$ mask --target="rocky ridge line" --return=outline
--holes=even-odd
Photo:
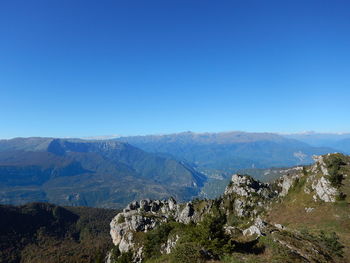
[[[313,196],[314,201],[334,202],[339,194],[339,190],[332,186],[328,178],[329,172],[326,164],[323,156],[314,156],[314,165],[303,167],[296,167],[285,169],[285,175],[278,179],[272,183],[262,183],[249,176],[234,174],[220,201],[220,209],[225,212],[227,216],[232,215],[251,223],[249,227],[242,229],[227,224],[225,228],[226,234],[240,233],[244,236],[260,236],[268,234],[273,234],[275,241],[288,247],[292,246],[279,234],[287,229],[279,224],[271,225],[263,220],[263,214],[270,208],[270,204],[274,201],[285,197],[293,186],[301,180],[306,177],[306,182],[303,186],[304,192]],[[213,205],[213,201],[207,200],[206,205],[197,211],[191,201],[183,204],[179,204],[172,198],[166,200],[144,200],[132,202],[120,213],[111,221],[111,235],[114,245],[118,246],[121,252],[133,251],[133,258],[134,262],[141,262],[143,246],[135,241],[135,233],[149,231],[161,224],[172,220],[178,222],[186,224],[200,222],[204,215],[211,213],[211,209]],[[170,253],[175,246],[179,236],[168,238],[166,243],[162,245],[162,253]],[[310,245],[312,251],[317,249]],[[298,252],[301,256],[302,252]]]

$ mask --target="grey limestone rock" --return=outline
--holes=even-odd
[[[114,245],[119,245],[119,249],[121,245],[124,252],[128,251],[133,247],[132,242],[132,235],[129,233],[136,232],[146,232],[153,229],[161,223],[168,222],[170,218],[174,219],[176,221],[187,224],[196,219],[197,217],[196,213],[191,202],[185,204],[182,209],[176,202],[175,199],[171,198],[167,200],[151,200],[147,199],[133,202],[128,205],[123,211],[114,217],[110,224],[110,232]]]
[[[331,186],[331,185],[330,181],[323,176],[320,179],[316,180],[312,183],[312,188],[315,192],[315,194],[313,197],[316,202],[318,199],[322,200],[326,202],[335,202],[336,200],[336,196],[338,195],[338,191],[335,187]]]

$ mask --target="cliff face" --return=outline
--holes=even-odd
[[[350,231],[338,231],[343,226],[350,225],[350,211],[349,204],[350,184],[348,180],[350,157],[339,154],[332,154],[323,156],[316,156],[314,165],[283,169],[283,176],[271,184],[261,183],[248,176],[234,174],[222,197],[215,200],[197,200],[179,205],[174,199],[162,200],[143,200],[131,203],[111,221],[111,235],[116,248],[108,256],[108,262],[119,262],[127,254],[133,262],[151,262],[157,258],[158,262],[201,262],[214,259],[220,262],[224,257],[239,260],[250,258],[260,262],[273,262],[278,259],[284,262],[345,262],[344,255],[349,255]],[[324,215],[324,220],[316,214],[327,210],[331,211],[336,210],[338,215],[333,220]],[[193,261],[185,261],[189,257]]]

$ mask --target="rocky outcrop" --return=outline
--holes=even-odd
[[[172,250],[175,246],[177,242],[179,239],[179,235],[175,235],[171,237],[167,240],[167,242],[161,246],[161,251],[159,251],[163,254],[170,254]]]
[[[280,189],[278,195],[281,197],[283,197],[287,195],[290,189],[295,183],[302,175],[301,171],[303,170],[303,167],[297,166],[299,167],[295,167],[287,169],[283,169],[280,173],[284,175],[282,177],[276,180],[276,182]]]
[[[122,236],[120,241],[119,244],[119,249],[121,253],[127,252],[135,248],[134,240],[134,236],[133,232],[126,232],[125,235]]]
[[[336,198],[339,194],[339,190],[332,186],[328,178],[329,174],[328,168],[326,164],[326,161],[330,154],[323,156],[313,156],[315,161],[315,165],[314,163],[311,168],[312,174],[308,179],[311,184],[311,188],[314,193],[313,198],[316,201],[321,200],[325,202],[335,202]]]
[[[129,251],[131,247],[130,243],[132,243],[132,237],[129,233],[136,232],[146,232],[154,228],[162,222],[167,222],[170,217],[174,217],[179,214],[179,206],[173,198],[163,201],[157,200],[153,201],[148,199],[145,200],[135,201],[129,204],[121,213],[117,214],[110,224],[110,233],[114,244],[119,246],[120,250]],[[186,218],[186,212],[181,217],[184,221]]]
[[[134,251],[134,261],[139,262],[142,258],[142,251],[143,249],[142,244],[138,244],[135,238],[135,234],[138,232],[146,232],[151,230],[160,224],[173,220],[186,224],[197,221],[199,220],[198,215],[195,210],[192,203],[190,202],[180,205],[176,203],[175,199],[171,198],[167,200],[149,200],[149,199],[131,202],[121,213],[117,214],[110,224],[110,232],[114,245],[119,247],[120,252]],[[162,250],[166,253],[170,253],[171,249],[175,246],[178,236],[171,239],[163,246]]]
[[[175,213],[175,220],[179,222],[187,224],[193,221],[194,216],[195,212],[194,208],[192,203],[188,202],[190,203],[186,203],[184,208],[183,208],[181,212],[177,213]]]
[[[312,167],[312,172],[316,173],[320,171],[322,174],[326,176],[330,174],[329,173],[326,165],[324,160],[325,156],[321,156],[314,155],[313,158],[315,162],[315,163]],[[328,156],[330,155],[325,155]]]
[[[243,231],[243,235],[248,236],[256,235],[259,236],[265,235],[265,233],[264,232],[267,226],[267,223],[263,221],[259,216],[255,221],[253,225],[252,225],[248,228],[244,230]]]
[[[311,186],[314,191],[315,191],[315,195],[313,195],[313,199],[316,201],[319,199],[326,202],[335,202],[336,200],[336,198],[339,194],[337,189],[331,185],[330,181],[323,176],[319,179],[314,181]]]
[[[249,176],[234,174],[231,179],[231,182],[225,190],[224,195],[228,195],[233,193],[239,196],[243,197],[247,197],[253,195],[251,194],[256,194],[261,195],[261,196],[266,198],[271,195],[271,190],[269,186],[269,184],[262,183],[256,180]]]
[[[233,204],[233,208],[237,216],[242,217],[253,217],[257,216],[264,206],[265,202],[270,198],[276,195],[275,194],[270,185],[265,183],[262,183],[253,179],[252,177],[244,175],[234,174],[232,177],[230,184],[226,188],[224,194],[224,198],[228,200]]]
[[[282,197],[286,196],[293,185],[295,185],[301,177],[306,176],[306,183],[303,187],[306,194],[312,194],[314,201],[335,202],[337,197],[339,193],[338,189],[332,186],[329,180],[329,175],[330,175],[327,164],[328,158],[333,155],[331,154],[320,156],[313,156],[315,163],[308,168],[304,167],[296,167],[288,169],[288,174],[283,176],[276,181],[281,190],[279,192],[279,196]]]

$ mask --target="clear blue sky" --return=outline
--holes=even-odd
[[[108,1],[68,0],[2,0],[0,7],[0,139],[18,136],[84,136],[114,134],[128,135],[188,131],[221,131],[234,130],[290,132],[309,130],[332,132],[350,131],[350,1],[330,0],[237,1],[143,0]]]

